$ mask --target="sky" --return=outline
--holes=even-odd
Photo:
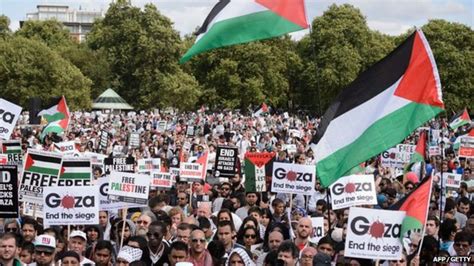
[[[307,16],[310,22],[316,17],[321,15],[332,4],[341,4],[348,3],[360,9],[366,17],[368,25],[371,29],[391,35],[399,35],[414,26],[421,26],[425,24],[431,19],[444,19],[451,22],[457,22],[467,25],[472,29],[474,24],[474,0],[306,0]],[[142,7],[147,3],[153,3],[162,14],[170,18],[174,23],[174,28],[179,31],[182,36],[191,33],[200,26],[211,9],[218,0],[131,0],[132,5]],[[109,5],[114,0],[0,0],[0,13],[9,17],[11,22],[10,28],[16,31],[19,27],[19,21],[26,19],[26,13],[36,12],[36,6],[42,4],[50,4],[67,5],[71,8],[92,11],[106,11]],[[301,31],[293,34],[293,38],[298,39],[305,35],[308,31]],[[252,0],[235,0],[243,2]]]

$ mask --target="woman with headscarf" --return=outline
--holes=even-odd
[[[232,266],[241,265],[250,266],[254,266],[256,265],[251,256],[253,256],[246,249],[239,247],[233,249],[229,255],[228,260],[227,258],[226,266]]]

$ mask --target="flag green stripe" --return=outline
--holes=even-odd
[[[405,106],[380,119],[366,129],[362,135],[350,144],[338,150],[321,161],[317,165],[317,175],[321,178],[321,182],[324,187],[329,186],[345,173],[358,164],[401,142],[407,135],[428,120],[442,111],[443,109],[429,105],[414,103],[410,103]],[[404,128],[399,125],[406,125]]]
[[[91,175],[90,173],[65,173],[60,176],[60,179],[90,179]]]
[[[5,152],[5,154],[16,154],[21,153],[21,148],[17,148],[19,149],[7,149]]]
[[[412,155],[410,162],[410,164],[417,162],[423,162],[424,160],[424,156],[423,156],[420,154],[416,152],[415,151]]]
[[[43,118],[49,123],[55,121],[61,120],[65,118],[65,114],[64,114],[60,112],[56,113],[55,113],[51,115],[47,114],[43,115]]]
[[[216,48],[258,40],[266,39],[283,35],[287,33],[302,30],[302,27],[289,21],[278,15],[270,11],[263,11],[254,13],[217,22],[205,34],[202,38],[197,41],[185,55],[181,58],[180,62],[183,63],[190,59],[193,56],[202,52]]]
[[[32,172],[43,174],[52,175],[57,176],[59,173],[59,169],[43,168],[44,167],[31,166],[30,168],[25,171]]]
[[[245,188],[246,192],[251,192],[256,191],[255,172],[255,166],[251,161],[246,159],[245,162],[244,170],[245,176]]]
[[[408,231],[418,229],[422,229],[423,225],[419,220],[411,216],[406,215],[402,223],[401,230],[400,238],[403,238]]]

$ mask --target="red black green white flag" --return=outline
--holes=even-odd
[[[65,132],[68,126],[70,118],[70,114],[64,95],[58,101],[48,108],[43,110],[38,113],[38,116],[42,116],[42,119],[46,120],[47,125],[43,129],[41,136],[42,140],[48,133],[54,133],[61,134]]]
[[[464,109],[463,111],[457,114],[451,119],[448,126],[454,130],[456,130],[460,127],[464,125],[470,124],[471,122],[467,109]]]
[[[398,144],[413,131],[442,111],[444,107],[439,76],[434,58],[427,40],[421,30],[417,30],[411,35],[404,42],[387,56],[364,72],[346,88],[342,91],[323,116],[318,132],[314,140],[316,144],[315,153],[317,164],[317,174],[323,186],[327,187],[355,166]]]
[[[212,49],[239,44],[281,36],[285,34],[301,30],[308,28],[304,0],[248,0],[244,1],[230,0],[220,0],[213,8],[196,34],[198,35],[194,44],[181,59],[180,63],[186,62],[193,56]]]
[[[26,158],[24,161],[24,172],[31,172],[36,173],[53,176],[58,176],[60,172],[61,168],[62,160],[62,156],[57,153],[38,151],[33,150],[29,149],[27,153]]]
[[[22,149],[21,148],[21,141],[19,140],[14,140],[10,141],[6,141],[0,142],[1,148],[3,154],[20,154]]]
[[[266,184],[267,179],[271,179],[273,162],[275,158],[275,153],[271,152],[261,152],[251,153],[249,152],[245,154],[244,168],[245,178],[245,188],[246,192],[258,192],[269,191]]]

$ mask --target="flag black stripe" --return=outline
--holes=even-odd
[[[207,32],[208,28],[208,27],[217,15],[219,13],[230,3],[230,0],[220,0],[213,8],[206,18],[202,25],[195,33],[195,35],[199,35],[199,34]]]
[[[46,156],[35,154],[29,154],[29,156],[31,156],[33,160],[36,160],[40,161],[52,163],[61,164],[62,159],[61,157],[57,158],[58,157],[52,157]]]
[[[361,74],[339,94],[326,111],[323,117],[317,134],[313,142],[317,143],[321,139],[325,132],[331,121],[371,99],[390,87],[405,73],[410,62],[411,55],[415,38],[417,33],[416,31],[410,36],[406,40],[387,56],[369,68]]]
[[[92,164],[88,161],[63,161],[62,166],[65,167],[90,167],[91,165]]]
[[[21,147],[21,143],[2,143],[3,146],[11,147],[16,146]]]

